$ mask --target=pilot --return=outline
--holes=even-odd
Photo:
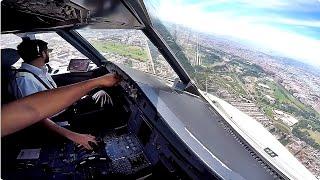
[[[24,61],[19,69],[16,70],[15,75],[11,83],[11,91],[14,96],[18,99],[22,98],[29,95],[42,91],[57,88],[57,85],[47,71],[45,64],[49,62],[49,54],[50,50],[47,46],[47,42],[40,40],[36,40],[24,39],[17,47],[18,52],[20,56]],[[41,123],[44,127],[58,134],[67,138],[75,143],[80,145],[87,149],[93,149],[89,144],[89,142],[97,143],[94,136],[87,134],[83,134],[77,133],[62,127],[58,125],[49,118],[45,118]]]
[[[74,84],[44,91],[39,92],[4,105],[1,108],[1,137],[3,137],[10,134],[23,129],[33,124],[42,120],[43,118],[48,117],[58,112],[67,107],[76,101],[84,95],[90,91],[95,88],[102,87],[109,87],[117,85],[121,80],[120,76],[113,74],[108,74],[97,78],[84,81]],[[63,98],[63,101],[59,100]]]

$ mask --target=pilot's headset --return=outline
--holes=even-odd
[[[42,55],[42,51],[46,50],[44,49],[46,48],[40,48],[40,44],[39,46],[40,40],[34,39],[36,40],[32,40],[28,37],[24,37],[23,40],[24,41],[30,41],[30,45],[32,49],[32,56],[35,57],[41,57]]]

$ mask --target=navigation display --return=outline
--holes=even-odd
[[[87,72],[89,69],[89,65],[91,61],[92,60],[86,59],[71,59],[69,64],[68,69],[71,72]]]

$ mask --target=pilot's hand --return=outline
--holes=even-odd
[[[93,136],[88,134],[81,134],[77,133],[70,139],[75,143],[79,145],[77,146],[81,146],[85,148],[85,149],[92,150],[92,148],[89,144],[90,141],[96,144],[98,144],[95,139],[97,139]]]
[[[100,107],[103,107],[105,103],[107,103],[113,105],[112,99],[111,98],[109,94],[103,90],[100,90],[97,92],[93,95],[92,94],[92,99],[94,100],[96,104],[100,102]]]
[[[105,75],[98,78],[101,86],[106,87],[110,87],[118,85],[122,79],[121,76],[120,76],[117,74],[110,73],[110,74]]]

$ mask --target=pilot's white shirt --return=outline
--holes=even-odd
[[[14,96],[18,99],[38,92],[43,91],[48,89],[37,79],[31,73],[25,72],[19,72],[17,73],[16,73],[15,77],[12,83],[12,92]],[[26,63],[22,63],[20,69],[24,69],[29,71],[33,73],[39,77],[50,89],[56,88],[57,86],[56,84],[48,72],[46,67],[39,68],[30,64]]]

